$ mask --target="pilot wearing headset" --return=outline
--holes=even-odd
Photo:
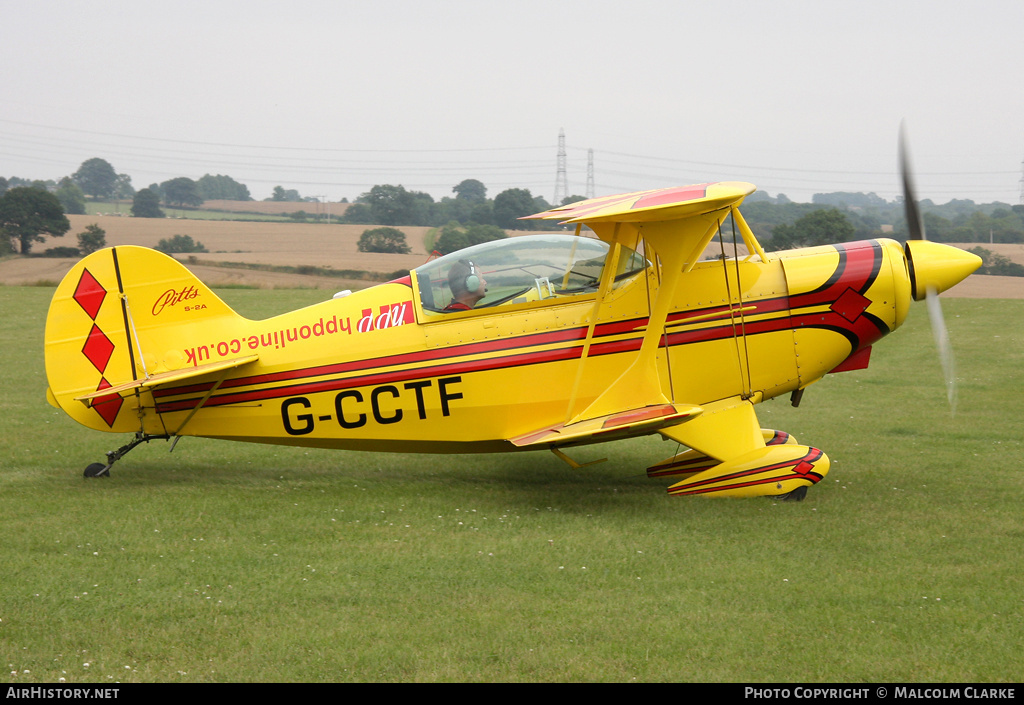
[[[459,311],[472,310],[476,303],[484,297],[486,292],[486,281],[472,261],[463,259],[458,261],[449,269],[448,278],[449,286],[453,295],[452,302],[443,310],[448,311]]]

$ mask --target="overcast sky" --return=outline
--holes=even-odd
[[[441,198],[466,177],[484,181],[489,197],[514,186],[551,200],[555,190],[559,131],[564,129],[569,193],[586,195],[588,150],[593,150],[595,195],[718,180],[748,180],[769,193],[807,202],[815,192],[864,191],[892,200],[898,192],[896,142],[901,120],[907,125],[920,195],[940,203],[954,198],[1019,203],[1024,173],[1024,3],[1019,0],[902,0],[689,2],[685,0],[443,0],[221,1],[0,1],[0,176],[60,180],[89,158],[103,157],[138,188],[179,176],[229,174],[262,200],[279,184],[308,196],[353,199],[377,183],[399,184]]]

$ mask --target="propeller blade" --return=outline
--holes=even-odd
[[[931,326],[945,380],[946,392],[951,411],[951,415],[955,417],[957,393],[954,358],[947,327],[944,320],[938,293],[933,287],[929,286],[926,292],[926,301]],[[899,138],[899,156],[901,177],[904,195],[904,204],[908,230],[908,240],[927,240],[923,219],[917,202],[910,163],[909,150],[905,133],[905,126],[901,124]]]
[[[929,289],[926,299],[932,330],[944,375],[946,388],[946,392],[951,411],[951,416],[955,416],[957,397],[957,392],[954,357],[947,328],[944,319],[938,294]]]
[[[904,127],[901,123],[899,138],[899,152],[900,168],[904,197],[904,204],[908,230],[908,239],[917,240],[926,240],[924,225],[917,202],[909,160],[909,153]]]

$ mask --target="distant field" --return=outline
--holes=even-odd
[[[335,270],[354,270],[388,274],[400,270],[409,270],[423,263],[428,255],[424,247],[424,239],[429,227],[400,227],[413,254],[403,255],[358,252],[356,242],[369,225],[280,223],[179,219],[139,219],[128,217],[89,215],[70,215],[71,229],[63,238],[51,238],[33,249],[39,252],[51,247],[75,245],[77,233],[84,231],[87,225],[95,223],[105,231],[107,245],[140,245],[150,247],[177,234],[188,235],[205,246],[209,253],[196,253],[195,257],[203,263],[234,262],[253,264],[329,267]],[[210,284],[244,284],[267,287],[353,288],[347,284],[341,287],[337,278],[237,270],[193,267],[194,272]],[[75,260],[13,258],[0,261],[0,283],[29,284],[41,281],[59,281]]]
[[[351,203],[334,203],[255,201],[207,200],[196,210],[187,209],[183,211],[191,217],[196,213],[223,211],[238,214],[282,215],[303,211],[310,215],[325,214],[336,217],[344,213]],[[111,202],[99,202],[87,201],[86,206],[89,215],[131,214],[131,201]],[[163,207],[167,214],[178,213],[180,209]]]
[[[972,276],[945,294],[942,298],[1006,298],[1019,299],[1024,298],[1024,277],[987,276]],[[1008,258],[1014,262],[1024,265],[1024,243],[948,243],[954,246],[967,250],[980,247]]]
[[[1024,265],[1024,243],[948,243],[966,250],[980,247],[991,252],[1004,256],[1016,263]]]
[[[303,211],[311,215],[318,214],[329,214],[332,218],[342,215],[351,204],[345,203],[282,202],[274,201],[246,201],[212,200],[205,201],[201,207],[204,210],[222,210],[227,211],[278,215]]]
[[[365,230],[375,227],[371,225],[217,221],[169,218],[147,219],[114,216],[70,215],[71,229],[63,238],[53,238],[34,249],[39,252],[49,247],[75,243],[74,236],[94,222],[105,231],[108,245],[136,244],[150,247],[176,234],[188,235],[204,244],[211,253],[223,254],[230,253],[275,254],[286,253],[304,257],[303,264],[329,264],[338,268],[353,268],[345,264],[363,254],[357,251],[357,241]],[[429,227],[399,227],[406,235],[407,243],[413,252],[409,261],[419,264],[427,254],[422,240]]]

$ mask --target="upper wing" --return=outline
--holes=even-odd
[[[744,182],[719,182],[650,190],[590,199],[559,207],[524,218],[558,220],[567,223],[631,222],[677,220],[719,210],[739,203],[756,189],[755,185]]]

